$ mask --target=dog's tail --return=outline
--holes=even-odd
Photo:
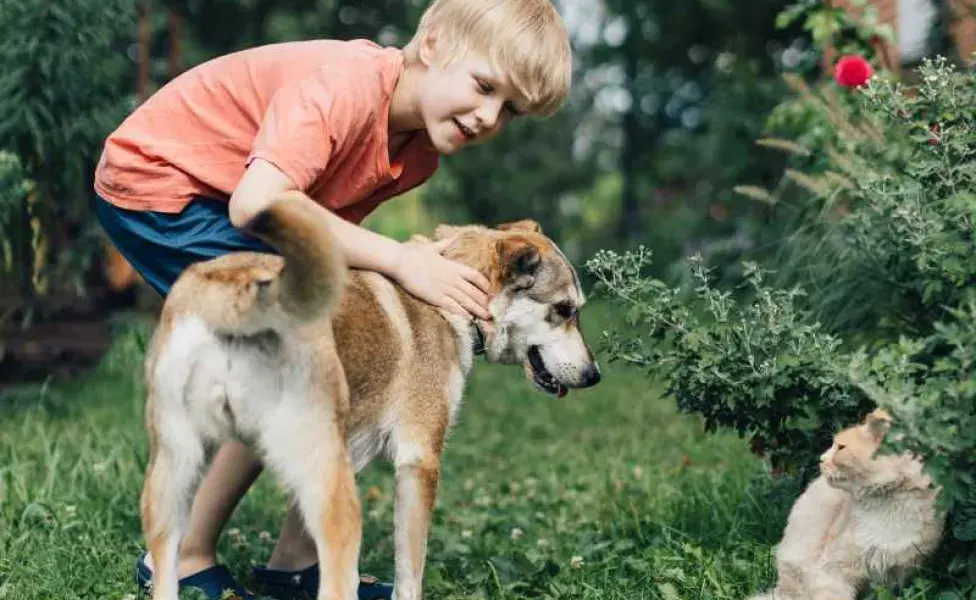
[[[248,231],[274,248],[284,258],[284,266],[276,278],[263,283],[263,300],[270,304],[278,303],[285,313],[303,320],[315,318],[330,309],[343,285],[346,273],[346,266],[344,258],[322,208],[301,192],[286,192],[253,218],[246,227]]]

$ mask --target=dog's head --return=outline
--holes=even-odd
[[[542,234],[537,222],[524,220],[490,229],[482,227],[439,227],[435,234],[436,239],[454,238],[444,255],[480,268],[488,277],[494,287],[495,294],[489,308],[493,316],[492,322],[479,324],[484,336],[485,353],[489,361],[512,364],[522,364],[529,379],[541,390],[553,395],[564,396],[569,388],[583,388],[595,385],[601,377],[599,368],[579,328],[579,311],[586,302],[578,276],[569,261],[551,240]]]

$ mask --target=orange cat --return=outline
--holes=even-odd
[[[838,433],[832,446],[821,457],[821,477],[814,480],[794,504],[776,554],[779,578],[775,589],[752,600],[854,600],[869,582],[885,583],[901,579],[935,549],[941,537],[944,518],[935,511],[937,493],[919,460],[908,454],[874,457],[890,426],[891,418],[884,410],[876,410],[861,424]]]

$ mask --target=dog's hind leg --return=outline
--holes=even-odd
[[[148,404],[151,422],[149,429],[150,445],[149,463],[141,498],[143,530],[153,564],[153,600],[176,600],[178,596],[177,562],[179,544],[185,532],[193,495],[206,459],[206,453],[202,439],[195,434],[192,425],[184,414],[169,414],[161,420],[153,410],[154,403],[151,398]]]
[[[359,581],[358,562],[361,540],[361,516],[353,469],[342,433],[331,401],[311,404],[284,400],[282,408],[269,418],[262,432],[261,443],[267,465],[281,477],[296,499],[307,530],[315,541],[321,577],[317,600],[356,600]]]

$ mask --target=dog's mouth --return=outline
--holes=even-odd
[[[525,365],[525,369],[534,385],[543,392],[562,398],[568,393],[568,389],[558,381],[555,378],[545,367],[538,346],[533,346],[529,348],[527,355],[528,361]]]

